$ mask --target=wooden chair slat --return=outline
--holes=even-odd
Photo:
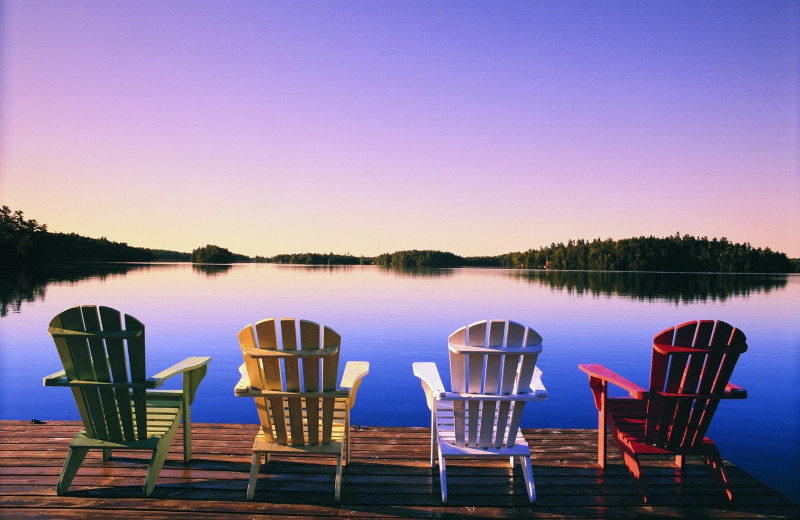
[[[276,323],[274,319],[267,319],[256,323],[255,328],[258,341],[258,348],[266,350],[278,350]],[[268,390],[282,390],[282,380],[280,368],[280,361],[277,359],[267,359],[261,360],[263,367],[263,375],[259,376],[265,379],[265,384],[264,388]]]
[[[515,347],[522,346],[524,340],[526,328],[523,326],[515,322],[509,322],[507,330],[506,345],[508,347]]]
[[[75,379],[90,381],[95,381],[94,367],[92,365],[91,353],[89,347],[88,338],[70,337],[67,340],[68,348],[76,374]],[[90,428],[96,438],[104,440],[108,440],[108,432],[103,411],[103,407],[98,388],[80,388],[83,402],[91,424]],[[83,319],[83,309],[75,307],[75,311],[62,316],[64,327],[73,330],[86,331]]]
[[[305,444],[303,432],[302,415],[302,403],[300,398],[290,397],[288,401],[290,412],[288,419],[289,429],[291,432],[292,444],[295,446],[301,446]],[[286,391],[301,391],[301,384],[298,359],[286,358],[284,360],[285,384]],[[285,319],[280,319],[282,340],[282,347],[283,351],[297,350],[298,345],[297,338],[296,323],[294,319]]]
[[[307,440],[310,445],[315,445],[319,444],[320,435],[319,434],[320,423],[319,412],[319,398],[306,397],[307,402],[306,405],[308,412],[306,427],[307,427]],[[302,360],[303,372],[303,379],[304,391],[314,392],[320,390],[320,368],[321,360],[317,358],[305,358]],[[320,346],[320,328],[318,324],[309,321],[301,320],[300,324],[301,346],[301,350],[319,350]]]
[[[130,381],[127,356],[125,350],[125,343],[123,339],[106,339],[106,351],[113,381],[119,383]],[[130,390],[120,388],[115,390],[115,396],[118,408],[122,439],[126,441],[134,441],[136,438],[133,420],[133,408]],[[99,310],[102,323],[107,324],[108,330],[121,330],[121,316],[117,310],[102,306]],[[115,323],[116,327],[108,324]]]
[[[145,351],[145,338],[143,333],[141,336],[129,339],[127,343],[128,356],[131,376],[131,381],[143,381],[147,378],[146,374]],[[137,414],[141,419],[136,421],[137,437],[141,439],[147,438],[147,415],[146,411],[147,405],[147,401],[146,397],[147,393],[145,389],[134,388],[131,392],[133,398],[134,408]],[[129,315],[125,315],[125,330],[144,329],[144,326],[137,320]],[[104,329],[108,329],[107,328],[104,322]]]
[[[103,410],[103,419],[106,430],[104,438],[113,441],[124,441],[119,409],[115,397],[115,390],[110,387],[98,387],[101,402]],[[110,371],[109,357],[104,340],[97,337],[89,337],[88,341],[95,375],[94,381],[112,383]],[[96,306],[83,306],[82,313],[85,329],[89,331],[98,331],[102,329]],[[117,390],[125,396],[130,395],[126,388]]]
[[[323,358],[322,363],[322,389],[326,391],[332,391],[336,389],[336,383],[339,360],[339,350],[334,354]],[[332,442],[332,432],[334,415],[336,400],[331,398],[324,398],[322,408],[322,443],[324,444]],[[339,334],[326,326],[323,330],[322,348],[330,347],[341,344],[341,338]]]

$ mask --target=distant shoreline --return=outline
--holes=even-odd
[[[7,205],[0,208],[0,266],[53,265],[74,262],[190,262],[198,264],[245,262],[305,265],[373,265],[398,268],[430,268],[491,267],[520,269],[623,271],[749,273],[800,273],[800,259],[789,259],[785,253],[753,247],[748,243],[733,243],[724,238],[696,237],[681,233],[662,238],[642,236],[617,240],[598,238],[590,241],[579,239],[528,250],[491,256],[463,256],[436,250],[403,250],[372,257],[330,253],[299,253],[249,257],[212,244],[195,249],[192,253],[135,247],[101,238],[90,238],[71,233],[50,233],[46,226],[33,220],[25,220],[21,211],[12,211]]]

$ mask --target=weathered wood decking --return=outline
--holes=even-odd
[[[81,428],[77,422],[50,422],[39,425],[18,421],[0,421],[0,518],[216,518],[313,518],[317,517],[382,518],[517,518],[800,518],[800,507],[734,466],[727,463],[737,499],[733,506],[727,504],[700,461],[689,459],[682,475],[666,463],[649,463],[645,469],[655,497],[652,504],[642,505],[616,450],[610,450],[610,463],[604,474],[596,467],[595,431],[546,429],[523,430],[532,446],[537,503],[529,505],[519,467],[513,471],[501,462],[473,464],[455,462],[448,464],[448,505],[440,502],[438,472],[429,467],[429,430],[422,428],[362,428],[353,434],[351,465],[345,471],[340,506],[333,500],[335,459],[274,457],[262,470],[254,501],[246,502],[245,497],[255,425],[197,424],[193,426],[193,461],[182,464],[180,431],[151,497],[140,497],[147,464],[142,453],[118,453],[110,462],[103,462],[99,452],[89,454],[66,496],[56,496],[56,484],[72,435]]]

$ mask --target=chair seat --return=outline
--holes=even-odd
[[[297,455],[308,454],[316,455],[320,454],[341,455],[345,441],[343,433],[334,437],[331,442],[312,445],[286,445],[269,441],[263,432],[259,432],[255,437],[252,451],[262,453],[277,453]]]
[[[444,455],[455,458],[461,457],[466,458],[474,458],[491,457],[504,458],[518,456],[530,456],[530,448],[521,431],[517,432],[514,445],[497,447],[493,446],[483,447],[462,445],[458,445],[456,438],[455,425],[455,417],[452,401],[438,401],[437,405],[436,424],[439,448]]]
[[[347,398],[335,399],[334,405],[333,422],[331,432],[331,441],[341,440],[345,437],[346,433]],[[288,400],[284,398],[283,415],[283,421],[276,421],[274,415],[275,412],[271,406],[269,409],[270,425],[273,439],[278,439],[278,434],[276,424],[290,425],[291,420],[290,409],[288,405]],[[303,405],[302,410],[303,437],[302,444],[308,444],[309,435],[308,434],[308,409]],[[286,428],[287,445],[291,446],[295,444],[292,439],[292,435],[291,428]],[[322,417],[323,413],[321,399],[318,411],[318,417]],[[322,440],[322,433],[320,430],[317,437]],[[321,428],[321,423],[317,422],[316,426]],[[304,405],[305,400],[300,398]],[[277,442],[272,444],[280,446]]]
[[[147,392],[147,403],[146,407],[147,419],[147,437],[139,440],[127,440],[120,438],[99,439],[88,435],[85,429],[76,434],[70,445],[74,446],[109,449],[133,449],[152,450],[164,436],[170,434],[175,423],[180,421],[182,417],[182,397],[179,392],[156,392]],[[134,431],[136,427],[136,412],[132,411]]]
[[[693,446],[659,446],[648,441],[645,434],[646,428],[647,401],[628,398],[611,399],[607,399],[608,422],[616,443],[620,443],[634,452],[643,455],[687,455],[702,454],[710,450],[716,449],[713,441],[705,436],[701,443]]]

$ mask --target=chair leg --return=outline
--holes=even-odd
[[[432,468],[436,466],[436,443],[437,437],[436,414],[436,403],[434,403],[434,407],[431,413],[431,437],[430,458],[430,462]]]
[[[157,479],[167,457],[171,442],[168,443],[163,440],[159,443],[157,447],[153,452],[146,476],[143,491],[144,496],[149,496],[153,490]]]
[[[184,462],[189,462],[191,459],[192,452],[191,443],[191,413],[190,404],[184,399],[183,422],[183,454]]]
[[[350,460],[350,441],[351,437],[350,424],[350,420],[349,407],[346,412],[345,423],[345,440],[344,438],[345,446],[345,455],[344,464],[349,466]]]
[[[532,472],[532,466],[531,459],[528,455],[527,457],[520,457],[520,461],[522,468],[523,474],[525,481],[526,489],[529,499],[531,503],[535,503],[536,499],[534,480]]]
[[[335,502],[338,504],[341,500],[341,492],[342,470],[342,457],[340,454],[337,458],[337,464],[335,482]]]
[[[647,503],[649,497],[648,496],[647,488],[639,459],[636,454],[620,447],[621,454],[630,474],[634,481],[634,484],[643,502]]]
[[[258,477],[262,463],[262,455],[266,460],[267,463],[269,459],[269,453],[265,454],[262,452],[253,452],[251,462],[251,467],[247,490],[247,500],[253,500]]]
[[[706,451],[701,456],[704,463],[711,469],[716,481],[721,485],[728,501],[732,503],[734,498],[732,490],[726,474],[723,468],[721,457],[719,451],[715,445],[706,449]]]
[[[105,462],[111,460],[112,456],[112,450],[110,449],[103,449],[102,452],[103,455],[102,458]]]
[[[63,495],[67,491],[83,460],[88,452],[88,448],[71,447],[65,460],[57,486],[57,495]]]
[[[445,459],[440,450],[438,458],[439,466],[440,482],[442,501],[443,503],[447,503],[447,496],[446,473],[446,468]]]

